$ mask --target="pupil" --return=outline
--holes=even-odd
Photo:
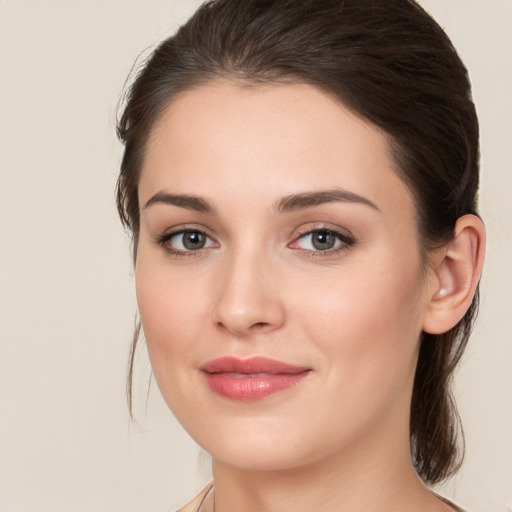
[[[320,231],[313,234],[312,242],[313,246],[316,250],[327,250],[333,248],[336,241],[335,237],[331,233],[327,231]]]
[[[195,250],[203,248],[205,244],[205,237],[203,233],[192,231],[188,232],[185,232],[183,238],[183,244],[185,248],[191,250]]]

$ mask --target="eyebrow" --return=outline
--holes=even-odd
[[[337,202],[362,204],[370,207],[380,212],[378,207],[370,200],[355,193],[340,189],[334,189],[330,190],[300,193],[287,196],[280,199],[274,206],[275,212],[282,213],[290,212],[302,209],[313,208],[323,204]]]
[[[336,202],[353,203],[365,205],[379,211],[379,208],[370,200],[355,193],[340,189],[333,189],[331,190],[319,191],[299,193],[286,196],[278,200],[274,205],[274,211],[280,214],[304,209],[313,208],[324,204]],[[156,204],[166,204],[196,211],[200,213],[215,213],[213,206],[205,199],[197,196],[173,194],[161,191],[152,196],[145,204],[144,209]]]
[[[165,204],[177,206],[182,208],[189,209],[202,213],[214,213],[214,208],[204,199],[200,197],[187,195],[181,195],[173,194],[161,191],[152,196],[145,204],[144,209],[145,209],[155,204]]]

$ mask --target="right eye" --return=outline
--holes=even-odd
[[[177,254],[198,251],[208,248],[217,246],[217,244],[205,233],[201,231],[189,229],[176,232],[165,235],[159,242],[162,245],[172,252]]]

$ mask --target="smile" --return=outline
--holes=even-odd
[[[296,366],[272,359],[260,357],[256,357],[248,359],[239,359],[231,357],[225,357],[207,362],[199,368],[203,373],[209,386],[212,391],[226,398],[245,401],[258,400],[297,385],[311,372],[310,368]]]

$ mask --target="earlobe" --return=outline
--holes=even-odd
[[[446,332],[455,326],[463,317],[472,302],[480,277],[484,260],[485,240],[485,230],[481,219],[474,215],[465,215],[457,220],[453,240],[440,251],[432,274],[429,280],[429,299],[423,322],[423,331],[433,334],[440,334]]]

